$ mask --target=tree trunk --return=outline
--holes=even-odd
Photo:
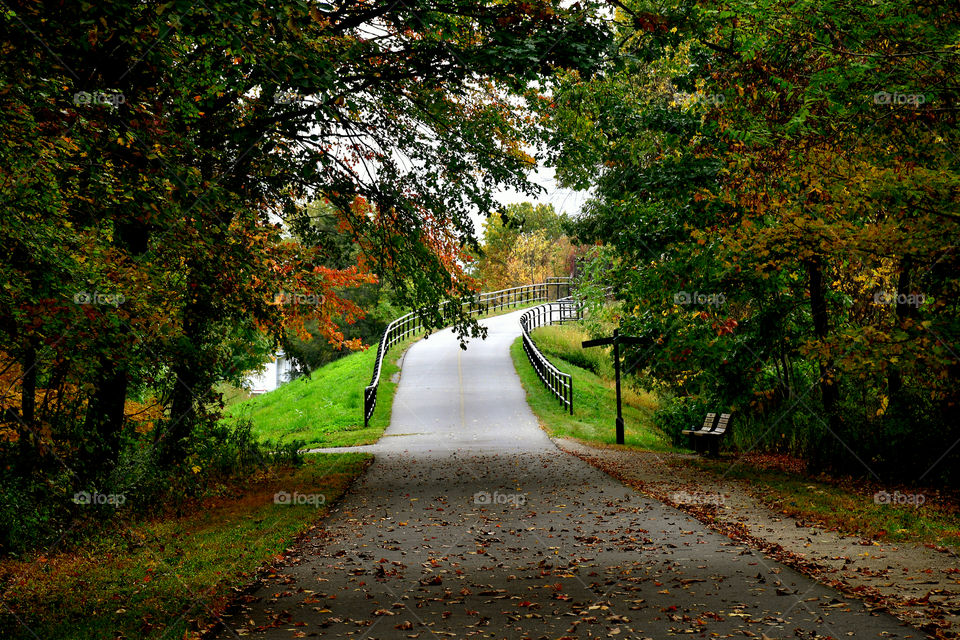
[[[169,425],[163,435],[160,457],[163,466],[171,466],[183,459],[188,441],[196,421],[196,398],[194,389],[197,385],[200,378],[199,373],[200,362],[196,354],[200,344],[199,326],[202,321],[197,320],[197,310],[194,303],[188,303],[185,312],[183,340],[189,345],[188,349],[181,349],[177,356],[177,362],[173,369],[174,377]]]
[[[90,457],[88,466],[83,471],[82,475],[90,479],[108,470],[115,464],[120,451],[121,435],[125,417],[125,404],[129,380],[126,369],[108,358],[103,358],[95,392],[89,403],[85,418],[85,431],[89,438],[93,438],[93,452]]]
[[[909,302],[911,283],[912,258],[908,255],[903,257],[898,280],[896,296],[896,316],[897,322],[900,326],[907,318],[912,316],[914,312]],[[888,392],[889,402],[893,402],[895,397],[899,395],[903,387],[902,371],[897,365],[890,363],[888,371]],[[900,302],[902,294],[904,302]]]
[[[825,340],[829,333],[828,311],[826,305],[822,260],[819,256],[806,263],[809,277],[811,314],[814,325],[815,335],[821,340]],[[839,390],[836,384],[831,384],[830,377],[832,370],[832,361],[821,359],[819,364],[820,374],[820,386],[822,406],[830,428],[835,434],[839,432],[840,420],[837,410],[839,402]]]
[[[24,352],[20,419],[17,428],[19,433],[18,448],[18,463],[20,475],[26,475],[34,466],[36,452],[34,447],[36,423],[35,419],[37,368],[38,367],[36,350],[34,342],[30,340]]]

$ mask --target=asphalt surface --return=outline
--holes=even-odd
[[[301,547],[302,561],[285,567],[251,597],[218,637],[443,638],[665,638],[670,636],[785,638],[919,638],[925,635],[811,580],[713,532],[681,512],[638,494],[587,464],[555,448],[529,409],[508,352],[519,331],[519,312],[486,320],[490,336],[462,351],[448,330],[412,345],[404,360],[390,428],[374,447],[375,463]]]

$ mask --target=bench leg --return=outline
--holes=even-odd
[[[709,444],[709,455],[712,457],[719,457],[719,442],[720,438],[716,437],[711,437]]]

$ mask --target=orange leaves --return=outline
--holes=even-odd
[[[127,421],[137,433],[142,435],[151,432],[155,427],[157,422],[163,417],[164,411],[164,406],[155,400],[150,400],[145,403],[141,403],[131,400],[127,400],[125,404],[124,414]]]
[[[738,325],[738,322],[732,318],[729,318],[722,323],[714,325],[714,329],[717,331],[717,335],[720,336],[730,334],[732,334]]]
[[[322,258],[319,248],[296,247],[284,247],[283,255],[279,256],[282,268],[276,270],[272,285],[266,292],[278,312],[278,321],[287,329],[293,331],[306,340],[309,336],[304,326],[307,321],[316,321],[319,334],[335,346],[355,349],[361,346],[358,340],[345,340],[338,326],[341,322],[351,324],[365,312],[355,303],[341,296],[342,290],[377,281],[377,277],[354,266],[344,269],[335,269],[314,264]]]

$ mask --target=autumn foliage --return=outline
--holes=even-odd
[[[960,353],[958,215],[957,31],[960,15],[949,4],[920,2],[827,3],[766,1],[756,2],[616,3],[622,58],[606,75],[588,80],[570,73],[550,112],[556,123],[556,160],[567,185],[595,187],[596,193],[577,229],[581,239],[609,244],[612,283],[627,306],[623,328],[647,341],[627,358],[671,399],[661,412],[661,423],[678,434],[711,410],[735,410],[742,448],[781,449],[804,455],[815,468],[914,481],[956,480],[960,413]]]
[[[589,74],[605,41],[605,30],[584,5],[566,9],[553,2],[313,3],[232,0],[218,3],[8,3],[0,16],[0,242],[0,365],[4,464],[25,496],[35,489],[62,505],[77,487],[137,484],[129,468],[157,468],[196,474],[199,441],[216,432],[220,406],[216,384],[236,381],[272,350],[307,330],[339,347],[358,348],[340,329],[364,312],[345,292],[375,280],[391,287],[401,305],[425,309],[432,326],[447,320],[432,310],[477,288],[460,270],[460,250],[473,238],[469,214],[493,209],[492,191],[502,184],[530,191],[525,175],[533,159],[523,151],[538,122],[527,115],[521,99],[534,80],[554,68],[575,68]],[[336,227],[315,225],[310,203],[323,202],[340,217]],[[354,265],[333,258],[346,239]],[[471,321],[464,315],[452,319],[461,331],[470,331]],[[10,501],[0,504],[2,513],[19,509]]]

